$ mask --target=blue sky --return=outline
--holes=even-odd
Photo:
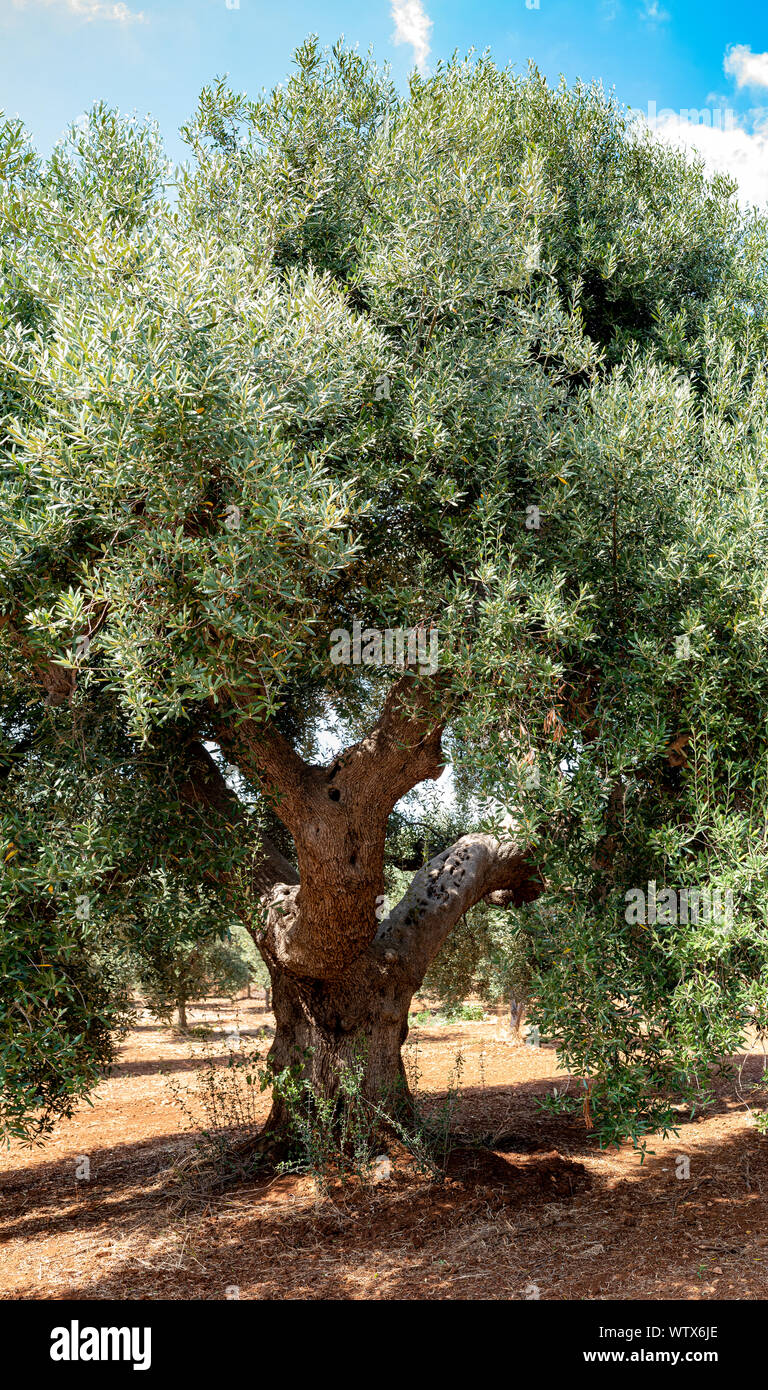
[[[396,81],[403,86],[413,65],[427,72],[455,50],[490,48],[498,61],[523,67],[531,56],[550,79],[600,78],[622,101],[651,117],[661,138],[698,147],[713,168],[728,168],[739,178],[744,200],[768,204],[768,9],[764,0],[556,0],[369,0],[365,6],[354,0],[181,0],[0,0],[0,107],[23,118],[41,151],[48,152],[67,124],[100,97],[126,111],[149,112],[160,122],[172,158],[184,157],[177,127],[191,114],[201,85],[226,72],[233,86],[253,94],[286,78],[293,48],[311,31],[329,44],[341,35],[390,64]]]

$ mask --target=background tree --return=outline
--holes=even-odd
[[[401,98],[370,60],[306,42],[289,83],[255,103],[215,85],[184,132],[192,154],[171,201],[157,132],[98,106],[44,165],[11,122],[2,133],[2,490],[0,494],[0,728],[5,766],[1,1040],[14,1129],[37,1131],[94,1081],[109,1052],[115,1000],[82,984],[96,936],[108,942],[193,901],[202,935],[245,922],[271,971],[276,1021],[273,1066],[302,1065],[318,1090],[332,1096],[344,1063],[363,1055],[366,1094],[408,1108],[400,1054],[411,998],[449,933],[478,901],[513,910],[531,942],[539,1016],[570,1067],[589,1078],[585,1114],[604,1140],[671,1122],[674,1096],[693,1095],[701,1069],[739,1046],[747,1018],[766,1023],[766,871],[766,225],[737,209],[733,188],[641,135],[597,87],[549,88],[535,69],[522,79],[484,59],[444,65]],[[414,786],[439,778],[447,760],[480,809],[477,822],[415,873],[405,897],[383,916],[385,838],[392,810]],[[627,922],[624,893],[649,881],[732,890],[738,907],[732,926]],[[439,667],[378,665],[377,631],[439,628]],[[366,634],[360,665],[330,659],[358,621]],[[268,1128],[277,1136],[286,1120],[277,1101]]]
[[[488,1007],[495,1008],[501,1026],[509,1032],[513,1040],[522,1041],[523,1022],[531,1006],[533,963],[529,936],[512,913],[479,903],[462,918],[434,959],[425,977],[423,991],[436,996],[442,1012],[453,1012],[471,995],[475,995]]]
[[[163,903],[163,929],[157,934],[142,934],[133,950],[137,966],[137,983],[151,1012],[169,1022],[174,1015],[176,1026],[184,1032],[188,1029],[187,1005],[211,995],[231,999],[248,985],[253,975],[248,963],[230,934],[223,939],[202,937],[196,929],[196,912],[189,912],[189,902],[182,901],[180,914],[178,900],[174,906],[173,930],[167,931],[167,903]]]
[[[242,924],[239,923],[233,926],[231,934],[233,947],[246,966],[248,974],[245,983],[248,998],[251,999],[253,989],[264,993],[266,1010],[271,1010],[271,980],[264,960],[252,936]]]

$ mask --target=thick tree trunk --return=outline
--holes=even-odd
[[[337,981],[315,981],[295,976],[278,963],[271,963],[276,1033],[268,1059],[275,1074],[292,1067],[310,1084],[313,1094],[326,1100],[336,1098],[344,1072],[356,1074],[359,1097],[365,1102],[373,1127],[385,1125],[389,1116],[407,1124],[413,1116],[413,1106],[402,1058],[402,1047],[408,1034],[408,1013],[415,986],[398,964],[385,961],[383,952],[374,948],[364,953]],[[278,1084],[265,1133],[270,1140],[288,1137],[290,1118]]]
[[[402,1059],[402,1047],[407,1037],[409,1006],[443,940],[468,907],[489,893],[514,903],[529,901],[541,892],[541,879],[522,851],[485,835],[467,836],[437,856],[415,876],[408,892],[378,926],[368,927],[369,944],[334,978],[314,978],[306,973],[303,942],[296,971],[288,963],[295,920],[301,909],[297,885],[277,885],[271,895],[266,931],[259,944],[272,976],[276,1034],[269,1058],[275,1072],[296,1066],[317,1095],[326,1099],[336,1096],[344,1067],[359,1070],[363,1098],[382,1118],[389,1114],[407,1122],[414,1114]],[[272,1138],[289,1130],[289,1118],[278,1090],[267,1129]],[[350,936],[362,936],[362,923],[350,927]]]
[[[177,1011],[177,1017],[176,1026],[181,1031],[188,1031],[188,1026],[186,1008],[186,1002],[183,1000],[178,1000],[176,1005]]]

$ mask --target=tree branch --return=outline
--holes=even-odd
[[[192,804],[213,809],[218,815],[231,822],[242,816],[242,804],[229,786],[208,749],[196,739],[188,745],[188,776],[180,791],[182,798]],[[276,884],[298,884],[298,875],[294,867],[268,837],[262,835],[259,846],[260,855],[253,869],[251,882],[254,889],[261,897],[269,894]]]
[[[279,795],[273,806],[293,837],[297,851],[301,887],[272,894],[268,919],[269,948],[287,969],[308,978],[327,979],[340,975],[371,943],[376,933],[376,904],[382,894],[385,837],[388,817],[399,798],[423,780],[438,777],[442,771],[441,740],[444,717],[438,706],[437,683],[418,680],[407,671],[394,684],[371,731],[325,767],[306,764],[278,732],[245,721],[238,729],[246,745],[245,766],[257,768],[263,788]]]
[[[283,735],[271,724],[249,720],[222,730],[218,735],[248,772],[254,774],[282,820],[298,842],[307,819],[328,812],[328,801],[360,803],[373,795],[386,820],[397,801],[421,781],[439,778],[444,766],[440,746],[445,717],[438,705],[437,681],[419,681],[407,670],[390,689],[380,714],[370,731],[325,767],[306,763]]]
[[[382,922],[376,937],[376,945],[386,958],[399,961],[417,987],[449,931],[472,906],[493,894],[492,901],[517,906],[535,900],[544,890],[544,882],[528,851],[511,841],[500,842],[488,834],[471,834],[461,838],[452,846],[435,857],[416,874],[408,891]]]

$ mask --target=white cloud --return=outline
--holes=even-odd
[[[121,23],[144,22],[143,12],[132,12],[122,0],[13,0],[15,7],[21,9],[25,8],[29,5],[43,5],[47,7],[56,7],[88,21],[95,20],[106,20]]]
[[[732,45],[727,49],[724,59],[723,66],[725,73],[735,78],[737,87],[768,87],[768,53],[753,53],[750,47],[745,45]]]
[[[666,22],[671,18],[667,11],[660,7],[659,0],[643,0],[643,9],[641,12],[641,19],[645,20],[651,23],[661,23]]]
[[[708,173],[727,173],[737,181],[739,188],[739,201],[768,209],[768,124],[758,124],[751,130],[740,124],[726,122],[725,127],[697,124],[674,113],[662,112],[652,123],[653,133],[667,144],[695,152],[703,158]]]
[[[430,51],[430,42],[429,37],[432,26],[432,21],[425,11],[421,0],[392,0],[391,13],[396,26],[392,38],[395,44],[405,43],[413,46],[415,66],[423,76],[427,71],[427,61]]]

